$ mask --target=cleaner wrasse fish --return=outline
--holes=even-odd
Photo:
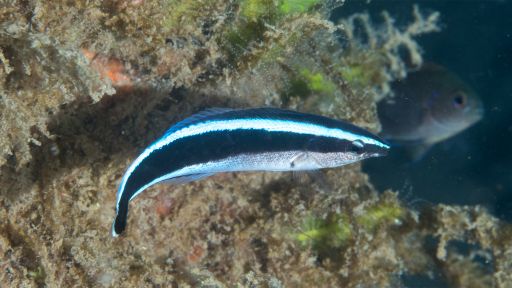
[[[115,238],[126,229],[129,202],[150,186],[160,182],[184,183],[207,177],[220,172],[249,171],[300,171],[336,167],[359,161],[366,158],[386,155],[390,147],[376,135],[349,123],[316,115],[274,108],[233,109],[221,108],[212,108],[191,116],[173,126],[161,137],[144,150],[129,167],[123,177],[117,194],[116,215],[112,228],[112,234]]]

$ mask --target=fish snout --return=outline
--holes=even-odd
[[[478,98],[475,98],[471,106],[472,109],[466,112],[469,114],[470,121],[473,123],[480,121],[484,116],[485,112],[485,109],[482,101]]]
[[[479,105],[468,111],[467,112],[465,117],[465,121],[462,122],[466,124],[466,127],[468,127],[478,122],[483,119],[485,112],[483,105]]]
[[[376,151],[374,153],[373,151],[372,157],[378,157],[387,156],[390,148],[389,144],[388,146],[384,148],[385,147],[377,147]]]
[[[379,139],[376,144],[366,145],[368,147],[365,147],[367,151],[366,151],[365,155],[366,154],[370,157],[377,157],[386,156],[388,153],[390,148],[390,144],[383,140]]]
[[[475,116],[476,114],[476,119],[477,121],[481,120],[484,116],[485,114],[485,110],[483,106],[481,106],[477,108],[476,111]]]

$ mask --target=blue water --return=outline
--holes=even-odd
[[[381,158],[368,161],[367,170],[371,174],[373,183],[381,190],[391,188],[405,192],[415,197],[436,203],[465,204],[472,205],[478,204],[487,206],[494,214],[502,219],[512,222],[512,8],[511,2],[499,1],[420,1],[420,7],[425,11],[433,10],[441,12],[442,31],[420,37],[419,42],[425,51],[424,56],[426,60],[442,64],[462,77],[479,93],[485,104],[485,117],[477,124],[452,138],[437,145],[418,163],[409,163],[399,155],[392,155],[386,159]],[[367,5],[362,1],[355,3],[348,2],[334,17],[343,17],[356,11],[367,10],[378,21],[380,11],[387,10],[401,22],[405,24],[411,20],[412,6],[409,1],[374,1]]]
[[[480,94],[485,106],[485,116],[481,122],[450,139],[435,146],[422,161],[412,163],[401,154],[394,152],[388,157],[366,161],[364,169],[370,174],[372,182],[378,190],[382,191],[389,188],[400,191],[400,197],[410,203],[440,203],[466,205],[484,205],[494,215],[505,221],[512,222],[512,3],[508,1],[419,1],[420,8],[427,12],[433,10],[441,12],[442,32],[419,37],[419,42],[425,51],[424,55],[426,60],[442,64],[455,72],[465,80]],[[333,19],[366,10],[378,21],[380,11],[386,10],[404,25],[411,20],[412,5],[410,1],[372,1],[369,5],[364,1],[353,1],[340,9],[333,15]],[[403,279],[407,287],[444,287],[443,282],[437,279],[410,277]]]

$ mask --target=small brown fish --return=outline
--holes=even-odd
[[[420,159],[428,150],[431,146],[452,136],[464,130],[480,120],[483,116],[483,105],[477,94],[462,80],[456,75],[445,68],[435,64],[427,63],[420,70],[408,74],[407,78],[393,83],[394,96],[384,99],[378,103],[378,114],[382,127],[381,136],[389,141],[406,146],[411,149],[412,157],[416,160]]]

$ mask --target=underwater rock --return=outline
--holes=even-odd
[[[399,287],[403,273],[428,273],[434,266],[454,276],[469,273],[472,269],[449,269],[446,261],[457,262],[449,255],[451,240],[468,241],[494,254],[493,284],[504,286],[510,279],[510,229],[479,207],[432,206],[425,211],[412,210],[391,191],[378,195],[358,164],[323,172],[329,191],[313,180],[306,185],[284,173],[229,173],[181,186],[155,185],[132,207],[137,216],[127,237],[112,239],[109,230],[115,211],[115,192],[126,168],[139,152],[179,119],[208,107],[281,107],[343,119],[377,133],[380,127],[375,107],[386,86],[399,75],[400,66],[392,66],[397,47],[390,45],[407,34],[411,49],[420,49],[413,38],[417,31],[433,31],[438,14],[424,15],[416,8],[414,22],[404,30],[396,28],[388,15],[388,30],[368,26],[380,40],[373,46],[358,45],[356,37],[348,37],[358,49],[344,49],[339,34],[354,35],[349,26],[336,25],[327,19],[330,12],[340,2],[247,0],[241,1],[186,0],[170,1],[10,1],[1,7],[1,93],[2,141],[0,219],[1,282],[8,286],[193,286],[206,287],[239,286],[258,287],[307,286],[356,287],[364,286]],[[131,78],[131,90],[116,89],[82,54],[84,48],[108,59],[117,59]],[[423,244],[428,237],[439,239],[439,249],[430,250]],[[163,210],[159,194],[170,198]],[[367,70],[372,77],[358,77]]]

